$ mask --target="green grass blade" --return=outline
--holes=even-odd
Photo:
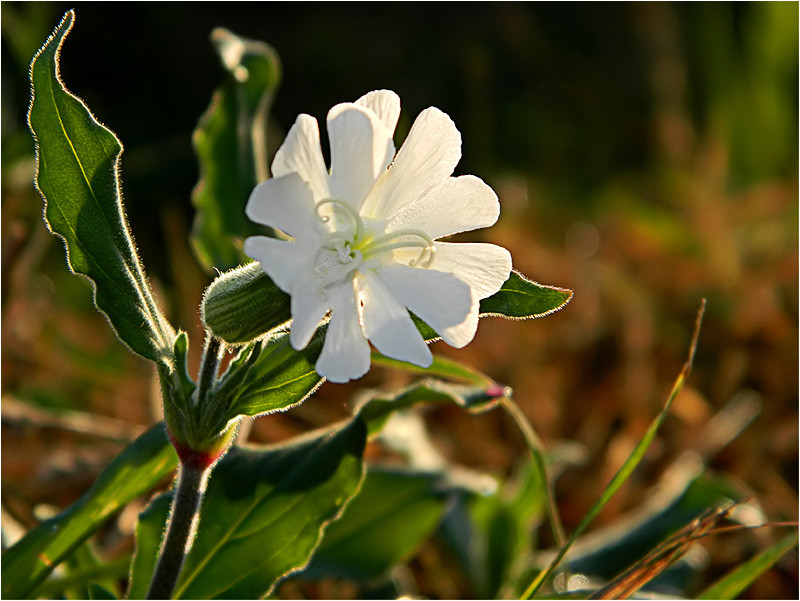
[[[558,553],[547,568],[539,573],[522,595],[522,599],[530,599],[554,571],[574,543],[630,476],[638,465],[655,437],[658,430],[666,418],[673,402],[682,388],[690,372],[699,335],[700,326],[705,307],[704,300],[699,311],[689,352],[689,357],[681,372],[675,382],[664,406],[658,415],[651,423],[643,437],[603,491],[599,499],[589,510],[565,544],[561,546]]]
[[[524,413],[510,396],[504,396],[499,402],[514,421],[523,436],[531,458],[531,464],[544,488],[545,508],[554,538],[558,545],[564,545],[566,541],[566,536],[555,498],[552,482],[547,473],[544,446]]]
[[[696,598],[703,600],[724,599],[734,599],[751,584],[785,555],[789,551],[798,544],[798,531],[793,531],[775,544],[733,570],[712,585]]]

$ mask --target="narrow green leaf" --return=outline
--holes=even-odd
[[[476,386],[490,387],[497,384],[490,378],[471,367],[449,358],[434,355],[432,364],[428,367],[423,368],[416,365],[384,356],[377,352],[372,352],[371,357],[372,363],[403,370],[412,373],[425,375],[431,377],[442,378]]]
[[[560,549],[558,553],[546,570],[542,570],[523,595],[523,599],[530,599],[533,594],[550,575],[566,554],[568,550],[626,481],[636,468],[654,439],[657,432],[667,415],[672,402],[683,385],[684,374],[680,375],[662,410],[650,425],[643,437],[603,491],[599,498],[586,514],[565,544]]]
[[[367,424],[370,434],[378,433],[393,412],[405,409],[422,402],[427,403],[449,402],[454,403],[465,409],[478,412],[490,409],[496,406],[497,398],[496,393],[502,394],[502,389],[466,386],[447,383],[432,378],[421,381],[390,397],[377,396],[364,403],[358,410],[358,414]]]
[[[362,462],[366,433],[363,421],[356,419],[339,429],[329,430],[297,442],[264,450],[251,450],[234,447],[216,467],[207,490],[197,535],[174,594],[174,598],[228,598],[255,599],[266,595],[281,578],[307,564],[328,522],[335,518],[358,488],[363,476]],[[141,516],[137,542],[137,557],[134,561],[132,583],[128,598],[143,598],[153,566],[152,558],[157,553],[169,506],[169,496],[165,493]]]
[[[245,261],[241,248],[241,238],[258,231],[246,217],[244,208],[255,183],[269,178],[266,135],[269,108],[280,78],[280,66],[276,52],[265,43],[241,38],[222,27],[212,31],[212,40],[227,72],[225,82],[215,93],[211,103],[195,131],[193,140],[201,171],[201,178],[192,196],[197,212],[192,235],[192,244],[199,261],[209,272],[233,268]]]
[[[2,594],[4,598],[21,598],[29,596],[56,566],[68,556],[112,515],[130,501],[148,491],[175,468],[177,459],[166,435],[163,424],[157,424],[127,447],[101,474],[93,486],[77,501],[61,514],[42,523],[31,531],[3,555],[2,566]]]
[[[704,600],[725,599],[736,599],[741,593],[785,555],[789,551],[798,544],[798,532],[795,530],[770,547],[751,559],[734,569],[712,585],[696,598]]]
[[[583,551],[575,549],[566,562],[566,569],[572,573],[579,573],[598,580],[608,581],[640,562],[653,550],[657,543],[665,540],[693,520],[708,512],[709,508],[727,506],[733,500],[739,500],[741,495],[730,482],[704,471],[698,474],[694,464],[685,468],[676,463],[668,469],[671,476],[670,487],[664,486],[657,496],[647,504],[649,511],[639,511],[609,525],[606,530],[594,534],[603,541]]]
[[[622,486],[638,465],[655,437],[658,430],[666,418],[673,402],[682,388],[690,372],[698,340],[700,327],[705,308],[705,301],[703,301],[697,317],[693,336],[689,351],[689,357],[681,372],[674,383],[670,393],[661,411],[651,423],[643,437],[600,495],[600,497],[589,510],[565,544],[561,546],[558,552],[547,568],[539,573],[522,595],[522,599],[530,599],[556,568],[572,545]]]
[[[480,302],[480,316],[497,316],[515,319],[526,319],[542,317],[561,309],[571,300],[573,294],[572,290],[543,285],[529,280],[514,270],[498,292]]]
[[[360,490],[339,518],[329,526],[309,566],[297,577],[302,580],[331,577],[357,580],[377,578],[394,566],[406,561],[432,533],[440,521],[448,498],[438,486],[439,479],[436,475],[372,469],[368,473]]]
[[[136,528],[136,550],[131,561],[130,574],[128,589],[125,595],[127,599],[145,599],[148,591],[150,582],[155,569],[165,529],[166,520],[170,510],[173,496],[171,491],[157,495],[144,510],[140,513]],[[201,510],[201,520],[204,515]]]
[[[175,333],[157,306],[138,258],[122,204],[118,172],[121,144],[112,132],[99,123],[82,101],[65,89],[59,76],[59,55],[62,44],[74,21],[74,13],[70,10],[34,58],[31,67],[32,99],[29,114],[29,124],[36,142],[38,168],[36,184],[45,202],[44,219],[50,230],[64,240],[69,268],[75,273],[88,277],[94,288],[94,300],[98,309],[105,314],[119,338],[135,352],[153,361],[170,363]]]
[[[56,578],[52,573],[49,578],[37,588],[36,593],[38,597],[52,599],[56,598],[83,599],[90,596],[90,584],[94,583],[112,590],[116,589],[118,580],[126,574],[127,567],[130,562],[130,554],[105,562],[98,554],[93,546],[94,541],[90,537],[60,565],[59,573]]]

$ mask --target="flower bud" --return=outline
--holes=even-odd
[[[266,275],[258,263],[251,263],[236,268],[218,276],[205,291],[201,306],[201,318],[206,328],[216,337],[231,345],[244,344],[265,334],[291,320],[290,297],[276,286],[272,280]]]

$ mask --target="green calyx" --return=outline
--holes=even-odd
[[[201,315],[204,325],[212,335],[230,345],[241,345],[260,337],[291,320],[290,297],[276,286],[272,280],[265,274],[258,263],[249,263],[222,274],[211,283],[204,294],[201,307]]]
[[[174,346],[174,362],[170,367],[159,366],[159,376],[161,384],[164,410],[164,417],[170,439],[182,460],[191,455],[199,462],[205,461],[201,457],[213,457],[212,462],[226,450],[236,432],[238,421],[230,418],[227,405],[222,397],[214,394],[208,382],[204,382],[202,377],[198,387],[189,375],[187,366],[188,338],[185,332],[180,332]],[[211,382],[216,371],[219,357],[219,344],[211,352],[207,345],[205,353],[207,359],[212,354],[212,364],[208,369],[212,372]]]

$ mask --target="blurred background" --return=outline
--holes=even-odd
[[[199,177],[190,135],[224,73],[208,37],[216,25],[271,44],[281,56],[283,75],[271,118],[273,151],[300,111],[323,120],[330,106],[382,87],[397,91],[404,105],[396,140],[403,140],[417,112],[433,104],[451,116],[463,135],[463,158],[455,174],[477,174],[497,191],[503,211],[496,227],[468,236],[509,248],[517,269],[538,282],[574,289],[574,299],[563,311],[540,320],[519,323],[486,318],[473,344],[459,351],[437,342],[434,350],[469,364],[513,388],[516,399],[553,455],[557,499],[568,532],[576,526],[656,415],[684,362],[701,298],[708,304],[692,376],[641,467],[594,524],[598,528],[620,523],[668,478],[689,479],[688,457],[700,458],[706,472],[757,502],[769,520],[797,520],[798,501],[798,3],[468,3],[2,3],[2,491],[4,535],[9,537],[78,498],[125,442],[158,419],[157,384],[149,364],[126,351],[91,305],[90,287],[67,272],[62,245],[41,223],[42,201],[33,188],[34,154],[26,120],[29,61],[67,9],[75,8],[77,20],[61,55],[62,79],[123,142],[122,175],[129,218],[146,269],[172,321],[191,333],[195,361],[201,343],[197,305],[210,277],[197,266],[187,241],[194,213],[189,196]],[[504,479],[525,459],[525,446],[510,418],[498,411],[476,417],[448,407],[429,414],[428,425],[437,448],[452,461]],[[410,381],[407,374],[375,367],[364,380],[345,386],[327,384],[297,410],[254,421],[250,441],[278,441],[346,416],[353,394],[365,386],[389,388]],[[709,580],[723,573],[781,534],[765,532],[707,541]],[[796,598],[798,558],[794,552],[746,592],[746,598]],[[129,552],[131,528],[141,504],[125,512],[103,545],[111,558]],[[431,542],[411,563],[422,574],[428,565],[447,575],[446,553]],[[446,597],[463,593],[452,580],[429,578],[419,585],[427,596]]]

